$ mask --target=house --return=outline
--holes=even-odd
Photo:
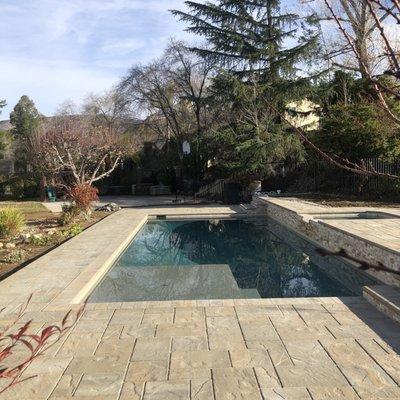
[[[307,99],[302,100],[293,102],[287,104],[287,108],[286,117],[295,127],[301,128],[307,131],[315,130],[319,128],[319,123],[320,119],[318,113],[320,106],[314,103]]]

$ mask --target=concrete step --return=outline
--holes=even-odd
[[[113,268],[89,298],[91,302],[138,301],[167,300],[221,299],[261,298],[256,289],[243,289],[239,288],[229,266],[224,264],[216,265],[194,265],[174,267],[166,266],[154,266],[130,268],[126,267]]]
[[[380,311],[386,315],[394,321],[400,323],[400,288],[395,287],[387,285],[377,285],[373,286],[365,286],[363,289],[363,295],[366,300]]]
[[[246,299],[252,299],[261,298],[261,297],[257,289],[250,288],[252,289],[240,289],[241,298]]]

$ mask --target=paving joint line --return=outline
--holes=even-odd
[[[119,400],[122,394],[123,387],[126,380],[127,373],[129,368],[131,359],[133,354],[134,349],[136,344],[137,339],[136,337],[132,348],[132,349],[128,358],[128,361],[125,370],[123,374],[121,386],[118,392],[117,400],[118,398]]]
[[[169,349],[169,353],[167,369],[166,380],[169,381],[170,379],[171,362],[172,360],[172,353],[173,337],[171,337],[170,340]]]
[[[306,387],[306,389],[307,393],[310,398],[310,400],[314,400],[314,397],[313,397],[311,392],[310,391],[308,387]]]
[[[216,398],[215,384],[214,379],[214,373],[212,368],[210,369],[211,381],[212,387],[213,399],[215,400]]]
[[[72,356],[69,362],[68,362],[66,366],[63,370],[59,378],[56,382],[50,393],[47,397],[46,400],[50,399],[55,390],[65,373],[67,369],[71,363],[73,359],[73,357]],[[79,381],[79,383],[82,378],[83,376],[83,373],[82,376]]]
[[[285,351],[291,362],[294,367],[295,365],[294,360],[292,358],[281,336],[277,330],[270,317],[268,315],[268,319],[269,319],[272,326],[280,341]]]
[[[240,320],[237,313],[236,307],[234,305],[234,310],[236,318],[239,328],[241,332],[242,337],[245,345],[246,349],[248,349],[247,341],[246,340],[242,327]]]
[[[261,388],[259,382],[257,375],[255,371],[255,367],[252,367],[252,371],[256,382],[258,391],[261,399],[265,400],[264,396],[263,396]]]
[[[291,305],[292,307],[300,318],[304,323],[307,326],[305,327],[309,327],[308,323],[307,323],[303,317],[297,309],[294,304]]]
[[[106,325],[94,350],[92,355],[94,356],[97,351],[100,344],[104,337],[105,333],[107,329],[110,325],[110,323],[116,311],[117,310],[113,310],[113,311]]]
[[[331,317],[340,325],[338,326],[342,326],[342,324],[340,322],[329,309],[327,309],[323,303],[321,304],[323,308],[327,311],[327,313],[331,315]]]
[[[345,374],[334,359],[331,355],[323,345],[321,341],[318,339],[317,341],[328,356],[337,368],[341,374],[345,379],[348,383],[351,388],[352,388],[359,398],[361,398],[361,397]]]
[[[371,355],[361,344],[358,340],[359,339],[354,339],[355,341],[370,358],[386,373],[395,384],[398,388],[400,386],[399,384],[387,370],[383,367],[380,364],[376,358]]]
[[[277,376],[279,383],[281,387],[282,388],[283,388],[283,384],[282,380],[274,363],[270,354],[269,350],[267,349],[266,351],[269,358],[272,366]]]

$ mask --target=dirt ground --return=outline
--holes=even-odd
[[[61,233],[66,231],[71,227],[65,226],[61,226],[58,222],[59,214],[51,212],[39,202],[0,202],[0,208],[9,207],[17,207],[24,213],[26,224],[25,232],[31,232],[35,234],[41,234],[47,236],[50,231],[54,236],[50,243],[44,244],[39,243],[35,244],[31,243],[24,243],[20,240],[12,240],[0,239],[4,246],[0,250],[0,280],[12,273],[20,269],[72,237],[68,236],[63,237]],[[111,214],[106,212],[100,212],[94,211],[89,221],[79,221],[79,224],[85,229]],[[18,262],[11,262],[7,257],[12,253],[20,252],[23,256]],[[11,242],[15,244],[15,248],[9,249],[5,247],[7,242]]]
[[[373,200],[363,199],[359,197],[355,196],[346,196],[330,194],[285,194],[285,197],[294,197],[327,206],[336,207],[381,207],[396,208],[400,208],[400,198],[398,201],[388,200]]]

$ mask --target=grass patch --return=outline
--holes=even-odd
[[[34,214],[43,213],[49,212],[49,211],[44,205],[39,202],[33,201],[1,201],[0,204],[0,209],[10,207],[16,208],[21,211],[26,215],[30,215]]]

